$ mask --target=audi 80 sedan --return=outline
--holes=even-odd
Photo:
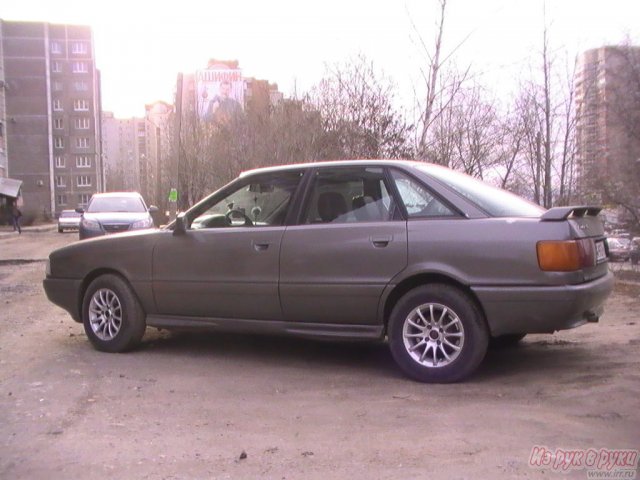
[[[82,241],[51,252],[43,285],[49,299],[69,312],[74,321],[81,322],[90,341],[96,349],[109,352],[128,351],[140,343],[147,326],[168,329],[196,328],[294,335],[326,339],[387,340],[394,360],[408,376],[423,382],[456,382],[469,376],[481,364],[490,340],[513,344],[529,333],[549,333],[598,321],[614,282],[608,267],[608,250],[598,208],[585,206],[544,209],[521,198],[444,167],[428,163],[397,161],[348,161],[305,164],[257,169],[245,173],[178,216],[174,223],[160,229],[130,232]]]

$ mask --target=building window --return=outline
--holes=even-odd
[[[60,149],[64,148],[64,138],[62,137],[55,137],[54,140],[54,147]]]
[[[50,45],[50,47],[51,53],[56,54],[61,54],[62,52],[62,45],[60,42],[56,41],[52,41]]]
[[[66,184],[63,176],[56,176],[56,183],[55,181],[56,187],[66,187]]]
[[[89,109],[89,103],[87,100],[83,99],[78,99],[80,100],[74,100],[73,105],[74,111],[88,111]]]
[[[55,167],[58,168],[64,168],[65,166],[65,160],[63,156],[55,156]]]
[[[54,118],[53,123],[53,128],[56,129],[62,129],[64,128],[63,119],[61,118]]]
[[[91,161],[89,156],[77,156],[76,159],[76,167],[81,168],[87,168],[91,166]]]
[[[75,118],[75,128],[78,129],[89,129],[90,127],[90,119],[86,117]]]
[[[53,110],[56,111],[63,111],[63,107],[62,102],[60,99],[54,99],[53,102]]]
[[[79,148],[89,148],[89,138],[85,137],[77,137],[76,140],[76,147]]]
[[[54,61],[52,64],[52,72],[57,73],[62,73],[63,69],[62,68],[62,62],[58,61]]]
[[[87,91],[89,90],[89,86],[88,82],[82,81],[77,81],[73,83],[74,89],[76,91]]]
[[[79,194],[78,197],[78,204],[81,206],[85,206],[89,203],[91,196],[90,194]]]
[[[58,81],[54,81],[53,84],[53,91],[62,91],[64,87],[64,85],[62,82]]]
[[[91,185],[91,177],[87,175],[79,175],[77,178],[77,186],[80,187],[90,187]]]
[[[57,204],[60,205],[66,205],[67,203],[67,196],[64,194],[61,194],[57,195]]]
[[[73,73],[88,73],[88,66],[86,62],[73,62],[72,69]]]
[[[88,48],[86,43],[84,42],[73,42],[72,45],[72,53],[75,54],[85,54],[88,52]]]

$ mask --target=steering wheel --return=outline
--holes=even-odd
[[[225,215],[226,220],[229,226],[253,226],[253,223],[249,217],[242,211],[238,209],[230,209]]]

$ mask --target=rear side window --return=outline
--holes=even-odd
[[[327,168],[318,171],[315,176],[303,220],[305,224],[322,223],[349,223],[389,221],[393,216],[393,203],[384,179],[384,172],[382,168],[376,167],[350,167],[348,168]]]
[[[390,170],[402,201],[410,218],[415,217],[447,217],[458,216],[457,213],[431,194],[423,185],[403,173],[396,170]]]
[[[483,182],[465,174],[434,165],[424,165],[416,167],[436,179],[467,199],[492,216],[497,217],[539,217],[545,210],[541,207],[518,196],[506,191]]]

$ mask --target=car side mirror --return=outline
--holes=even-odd
[[[84,213],[84,209],[80,207],[76,208],[75,211],[77,213],[82,214]]]
[[[185,216],[184,212],[180,212],[182,213],[179,213],[175,221],[173,232],[173,235],[183,235],[186,233],[187,229],[187,222],[188,220]]]
[[[150,205],[148,209],[149,214],[150,213],[154,213],[158,211],[159,210],[157,206],[151,205]]]

